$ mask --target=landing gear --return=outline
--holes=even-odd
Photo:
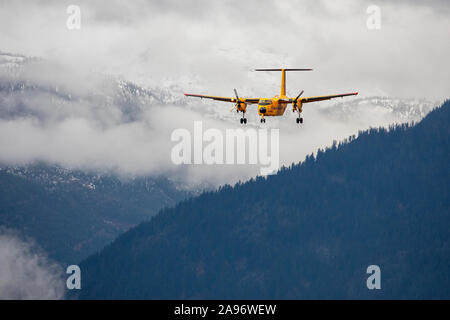
[[[298,123],[302,124],[303,122],[303,118],[301,116],[301,109],[297,108],[298,113],[298,117],[296,120],[297,124],[300,124]]]
[[[261,123],[265,123],[266,121],[266,119],[262,118],[261,119]]]
[[[247,119],[245,117],[245,111],[241,111],[242,113],[242,119],[241,117],[240,122],[241,124],[245,124],[247,123]],[[239,113],[239,110],[238,111]]]

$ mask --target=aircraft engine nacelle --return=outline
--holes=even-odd
[[[265,115],[267,112],[267,110],[266,106],[259,106],[259,109],[258,110],[260,115]]]
[[[293,112],[295,112],[298,108],[299,112],[302,112],[302,101],[300,100],[294,103],[293,104]]]
[[[247,104],[243,102],[238,103],[236,104],[236,108],[237,112],[246,112],[246,108]]]

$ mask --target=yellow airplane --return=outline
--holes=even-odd
[[[235,97],[226,97],[191,94],[185,94],[185,96],[204,98],[227,102],[235,103],[236,112],[242,112],[242,117],[239,122],[242,124],[246,124],[247,120],[245,116],[247,104],[258,104],[258,113],[261,117],[261,123],[265,122],[265,116],[282,116],[284,113],[288,104],[292,103],[293,112],[297,111],[298,113],[297,123],[303,123],[303,118],[301,117],[302,107],[303,103],[307,103],[354,95],[359,94],[357,92],[322,96],[308,97],[299,97],[304,93],[303,89],[298,96],[294,98],[290,98],[286,96],[286,71],[310,71],[313,69],[255,69],[254,71],[282,71],[281,86],[281,91],[280,95],[276,95],[272,98],[239,98],[236,89],[234,89]]]

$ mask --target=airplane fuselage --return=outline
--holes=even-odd
[[[277,95],[270,99],[260,99],[258,105],[258,113],[261,117],[268,116],[282,116],[287,108],[288,102],[283,102],[279,100],[282,99],[288,99],[288,97],[279,95]]]
[[[284,113],[289,103],[290,98],[286,96],[286,73],[284,69],[281,69],[282,73],[281,86],[281,90],[280,95],[276,95],[270,99],[260,99],[258,103],[258,113],[262,119],[266,116],[282,116]],[[297,103],[296,105],[301,113],[301,104]]]

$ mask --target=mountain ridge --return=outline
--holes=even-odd
[[[36,164],[24,166],[0,166],[0,226],[18,231],[25,236],[33,238],[55,261],[66,263],[76,263],[83,258],[101,248],[120,234],[134,225],[147,219],[163,206],[172,206],[178,201],[196,193],[180,189],[172,182],[163,177],[141,177],[124,179],[104,173],[73,170],[54,165]]]
[[[283,169],[275,175],[221,188],[216,192],[207,192],[194,199],[183,201],[173,208],[163,210],[148,222],[143,223],[117,238],[113,243],[80,264],[84,274],[84,289],[79,293],[82,299],[333,299],[398,299],[449,298],[450,239],[449,180],[448,164],[450,145],[450,102],[446,101],[443,106],[433,111],[416,125],[403,124],[387,129],[370,129],[347,141],[318,152],[316,156],[308,156],[304,162]],[[379,264],[382,274],[382,290],[368,290],[366,286],[366,267]]]

